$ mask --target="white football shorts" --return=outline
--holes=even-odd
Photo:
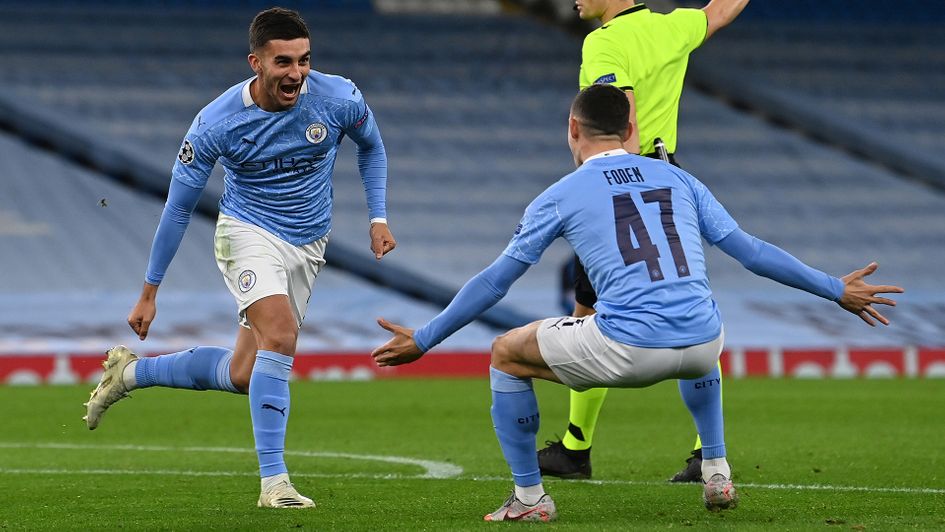
[[[287,295],[299,327],[303,321],[316,277],[325,263],[324,256],[328,236],[302,246],[294,246],[263,229],[224,214],[219,214],[215,235],[215,255],[218,267],[223,274],[228,287],[236,299],[239,310],[239,324],[250,329],[245,310],[256,301],[272,295]]]
[[[594,387],[631,388],[646,387],[667,379],[691,379],[700,377],[710,372],[717,365],[724,341],[724,331],[718,338],[702,344],[676,348],[646,348],[622,344],[603,335],[596,324],[596,315],[581,318],[571,317],[550,318],[542,321],[537,331],[537,339],[541,355],[546,363],[562,383],[577,391],[583,391]]]

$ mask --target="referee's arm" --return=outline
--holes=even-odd
[[[750,0],[712,0],[703,9],[707,19],[707,26],[705,40],[707,40],[718,30],[728,25],[738,16]]]

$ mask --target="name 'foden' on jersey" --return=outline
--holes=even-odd
[[[603,171],[603,175],[609,185],[615,185],[631,183],[644,183],[644,177],[638,167],[633,167],[631,168],[622,168],[606,170]]]

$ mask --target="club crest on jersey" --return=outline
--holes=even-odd
[[[188,140],[184,140],[178,155],[178,159],[182,164],[187,165],[191,164],[195,157],[195,151],[192,145]]]
[[[239,276],[238,281],[241,292],[245,293],[252,289],[255,284],[256,280],[256,274],[251,270],[244,270]]]
[[[617,81],[615,73],[611,73],[602,76],[597,79],[593,84],[605,84],[614,83]]]
[[[310,125],[306,128],[306,138],[310,143],[317,144],[321,143],[327,136],[328,131],[326,125],[317,122]]]

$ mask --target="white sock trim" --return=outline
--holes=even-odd
[[[521,486],[515,485],[515,495],[520,501],[527,505],[533,505],[538,503],[538,502],[545,493],[542,483],[530,486]]]
[[[138,360],[133,360],[126,365],[122,372],[122,383],[128,391],[132,390],[137,388],[136,376],[135,372]]]
[[[702,465],[702,475],[704,481],[708,481],[715,473],[720,473],[727,478],[731,480],[731,469],[725,457],[722,458],[703,460]]]

